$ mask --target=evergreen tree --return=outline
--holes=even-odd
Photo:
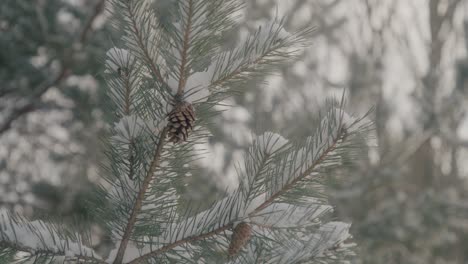
[[[43,210],[49,213],[60,213],[75,214],[78,208],[75,198],[85,189],[78,186],[90,185],[88,179],[92,179],[97,144],[98,140],[96,136],[102,126],[100,104],[102,89],[97,89],[105,83],[95,77],[103,70],[104,66],[97,56],[104,53],[108,41],[110,28],[105,25],[104,0],[71,1],[67,0],[42,0],[38,1],[20,0],[0,0],[0,146],[0,166],[2,182],[0,189],[0,207],[9,207],[32,216]]]
[[[234,48],[227,49],[223,46],[224,36],[234,29],[244,4],[235,0],[162,0],[158,1],[110,0],[107,8],[112,14],[112,24],[122,36],[107,53],[105,76],[107,84],[107,112],[112,114],[104,141],[106,151],[102,163],[101,175],[105,181],[87,203],[92,219],[105,229],[116,248],[104,256],[90,247],[92,235],[82,222],[66,227],[56,220],[32,221],[2,211],[0,235],[0,262],[28,263],[33,262],[58,263],[72,262],[97,263],[330,263],[344,261],[353,251],[341,246],[348,237],[349,224],[328,220],[332,209],[327,203],[323,182],[335,169],[347,166],[360,157],[366,145],[364,139],[371,126],[363,118],[354,118],[344,112],[344,101],[327,100],[311,125],[314,132],[310,135],[287,138],[271,131],[254,136],[243,160],[236,165],[240,185],[208,205],[193,203],[182,205],[185,178],[199,172],[195,162],[206,154],[200,147],[210,138],[213,119],[231,96],[242,96],[252,83],[275,71],[278,67],[298,58],[301,48],[309,43],[312,27],[291,33],[284,31],[282,18],[263,24]]]

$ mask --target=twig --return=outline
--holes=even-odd
[[[155,152],[150,166],[146,175],[139,191],[136,199],[131,213],[123,234],[121,242],[115,259],[113,263],[116,264],[121,264],[123,260],[124,254],[126,250],[127,245],[133,232],[134,227],[137,219],[137,215],[140,213],[143,203],[144,197],[150,185],[150,183],[153,178],[155,172],[160,163],[160,159],[164,143],[164,139],[167,137],[168,127],[165,127],[161,133],[160,132],[159,138]]]
[[[80,35],[79,41],[81,42],[79,43],[85,43],[87,39],[88,35],[92,28],[92,26],[95,20],[98,16],[103,10],[104,8],[105,0],[98,0],[100,1],[96,4],[92,14],[86,22],[86,23]]]
[[[129,82],[127,77],[125,80],[125,106],[124,111],[126,115],[130,115],[131,111],[131,92]]]
[[[275,228],[271,225],[267,225],[259,223],[252,221],[250,221],[249,224],[257,226],[263,229],[272,229]]]
[[[193,1],[191,0],[187,0],[189,1],[188,6],[189,4],[188,13],[187,23],[185,26],[183,43],[182,50],[180,50],[181,60],[181,62],[179,72],[180,79],[179,81],[177,95],[181,96],[183,93],[185,88],[187,77],[186,70],[188,57],[188,53],[190,41],[190,36],[192,24],[193,8]]]
[[[9,115],[7,119],[0,125],[0,135],[7,131],[7,130],[11,128],[12,123],[20,117],[32,111],[36,108],[36,99],[40,98],[44,93],[48,91],[49,88],[59,83],[66,77],[67,73],[63,67],[59,74],[54,78],[50,80],[46,81],[36,89],[34,93],[30,98],[27,103],[26,103],[21,106],[17,107],[13,111],[13,113]]]
[[[183,244],[193,242],[207,238],[216,235],[229,229],[232,228],[233,224],[229,223],[229,224],[225,225],[214,230],[197,236],[188,237],[167,245],[156,250],[141,256],[129,262],[128,264],[136,264],[141,263],[146,260],[150,258],[158,255],[167,251]]]
[[[242,74],[242,72],[246,70],[253,65],[260,63],[262,59],[276,51],[278,49],[270,49],[265,52],[258,57],[258,58],[251,62],[248,62],[238,65],[235,70],[221,78],[214,81],[208,86],[210,87],[214,87],[222,85],[225,82],[238,76]]]
[[[135,15],[130,5],[130,2],[127,2],[126,8],[130,19],[132,24],[132,28],[135,34],[137,43],[139,47],[142,51],[151,71],[162,84],[163,86],[168,87],[170,86],[164,81],[164,80],[160,72],[151,58],[147,47],[144,43],[143,41],[143,37],[139,29],[138,28],[138,24],[136,20],[135,19]]]
[[[268,199],[258,207],[250,213],[249,212],[249,217],[254,215],[268,206],[274,202],[274,200],[288,191],[298,182],[303,179],[307,176],[311,174],[320,163],[326,158],[329,153],[335,150],[338,142],[346,132],[341,128],[337,131],[340,131],[338,135],[334,140],[332,145],[328,147],[320,157],[301,175],[295,179],[290,183],[286,185],[280,190],[274,194]]]

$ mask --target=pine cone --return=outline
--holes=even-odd
[[[195,113],[193,107],[190,103],[183,101],[185,102],[178,103],[174,108],[168,115],[168,121],[169,131],[168,133],[169,141],[175,144],[187,140],[189,134],[192,130],[194,126],[195,118]]]
[[[248,223],[242,222],[235,227],[232,234],[231,241],[229,246],[228,251],[229,256],[235,256],[247,243],[250,239],[252,235],[252,228]]]

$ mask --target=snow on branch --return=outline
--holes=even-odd
[[[313,232],[308,231],[302,232],[289,233],[284,230],[278,230],[272,231],[267,229],[254,226],[255,236],[246,248],[243,255],[228,262],[230,264],[272,263],[288,264],[299,263],[307,263],[310,261],[321,263],[319,259],[324,259],[330,250],[341,247],[341,243],[350,237],[349,231],[350,225],[340,222],[328,222],[320,228]]]
[[[86,245],[88,241],[78,233],[67,231],[61,226],[54,224],[45,222],[41,220],[29,221],[26,219],[12,214],[3,209],[0,212],[0,250],[12,259],[21,263],[30,259],[55,259],[65,261],[75,260],[79,259],[89,261],[86,263],[105,263],[99,255]]]
[[[220,89],[225,89],[230,86],[235,87],[239,87],[247,81],[258,76],[262,76],[273,71],[280,65],[292,60],[299,55],[300,49],[308,43],[310,35],[314,29],[308,28],[292,33],[285,31],[283,27],[283,21],[277,19],[272,22],[260,26],[253,34],[249,35],[244,43],[239,48],[220,54],[216,59],[213,65],[211,80],[208,88],[213,91]]]
[[[119,30],[123,29],[125,33],[122,39],[130,52],[134,56],[145,66],[148,73],[153,79],[158,86],[160,94],[166,101],[169,100],[171,90],[165,77],[166,64],[161,55],[162,37],[162,31],[158,25],[158,20],[153,11],[152,1],[116,0],[111,0],[112,14],[117,18],[114,22],[116,28]],[[119,19],[123,15],[123,21]]]

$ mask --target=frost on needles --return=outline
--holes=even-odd
[[[100,199],[87,201],[94,219],[111,234],[115,247],[108,255],[104,256],[90,248],[89,232],[83,229],[72,231],[52,221],[30,221],[6,212],[1,213],[0,240],[0,262],[30,263],[36,259],[48,263],[121,263],[305,263],[309,262],[330,263],[344,259],[353,252],[342,243],[349,237],[349,224],[327,221],[326,217],[332,210],[325,197],[321,180],[338,168],[342,168],[359,157],[361,149],[366,147],[362,139],[372,127],[365,119],[352,117],[345,113],[343,101],[326,100],[313,125],[315,133],[303,139],[287,139],[278,134],[270,132],[255,136],[243,159],[235,165],[240,183],[223,198],[202,209],[196,205],[181,208],[180,203],[180,186],[191,169],[191,165],[204,154],[198,146],[206,143],[211,134],[208,126],[219,111],[218,107],[231,97],[241,95],[250,89],[249,81],[261,79],[277,70],[279,66],[297,59],[302,49],[309,44],[313,28],[307,28],[294,32],[287,32],[283,27],[283,20],[277,19],[264,24],[230,50],[223,47],[223,36],[235,28],[242,14],[243,3],[233,0],[109,0],[106,7],[111,14],[111,22],[122,36],[106,54],[107,110],[113,117],[104,140],[106,158],[102,162],[101,176],[104,180],[98,191]],[[194,110],[193,123],[187,123],[188,112],[177,113],[180,117],[168,120],[168,114],[182,104],[189,104]],[[168,134],[180,136],[181,140],[169,140]]]

